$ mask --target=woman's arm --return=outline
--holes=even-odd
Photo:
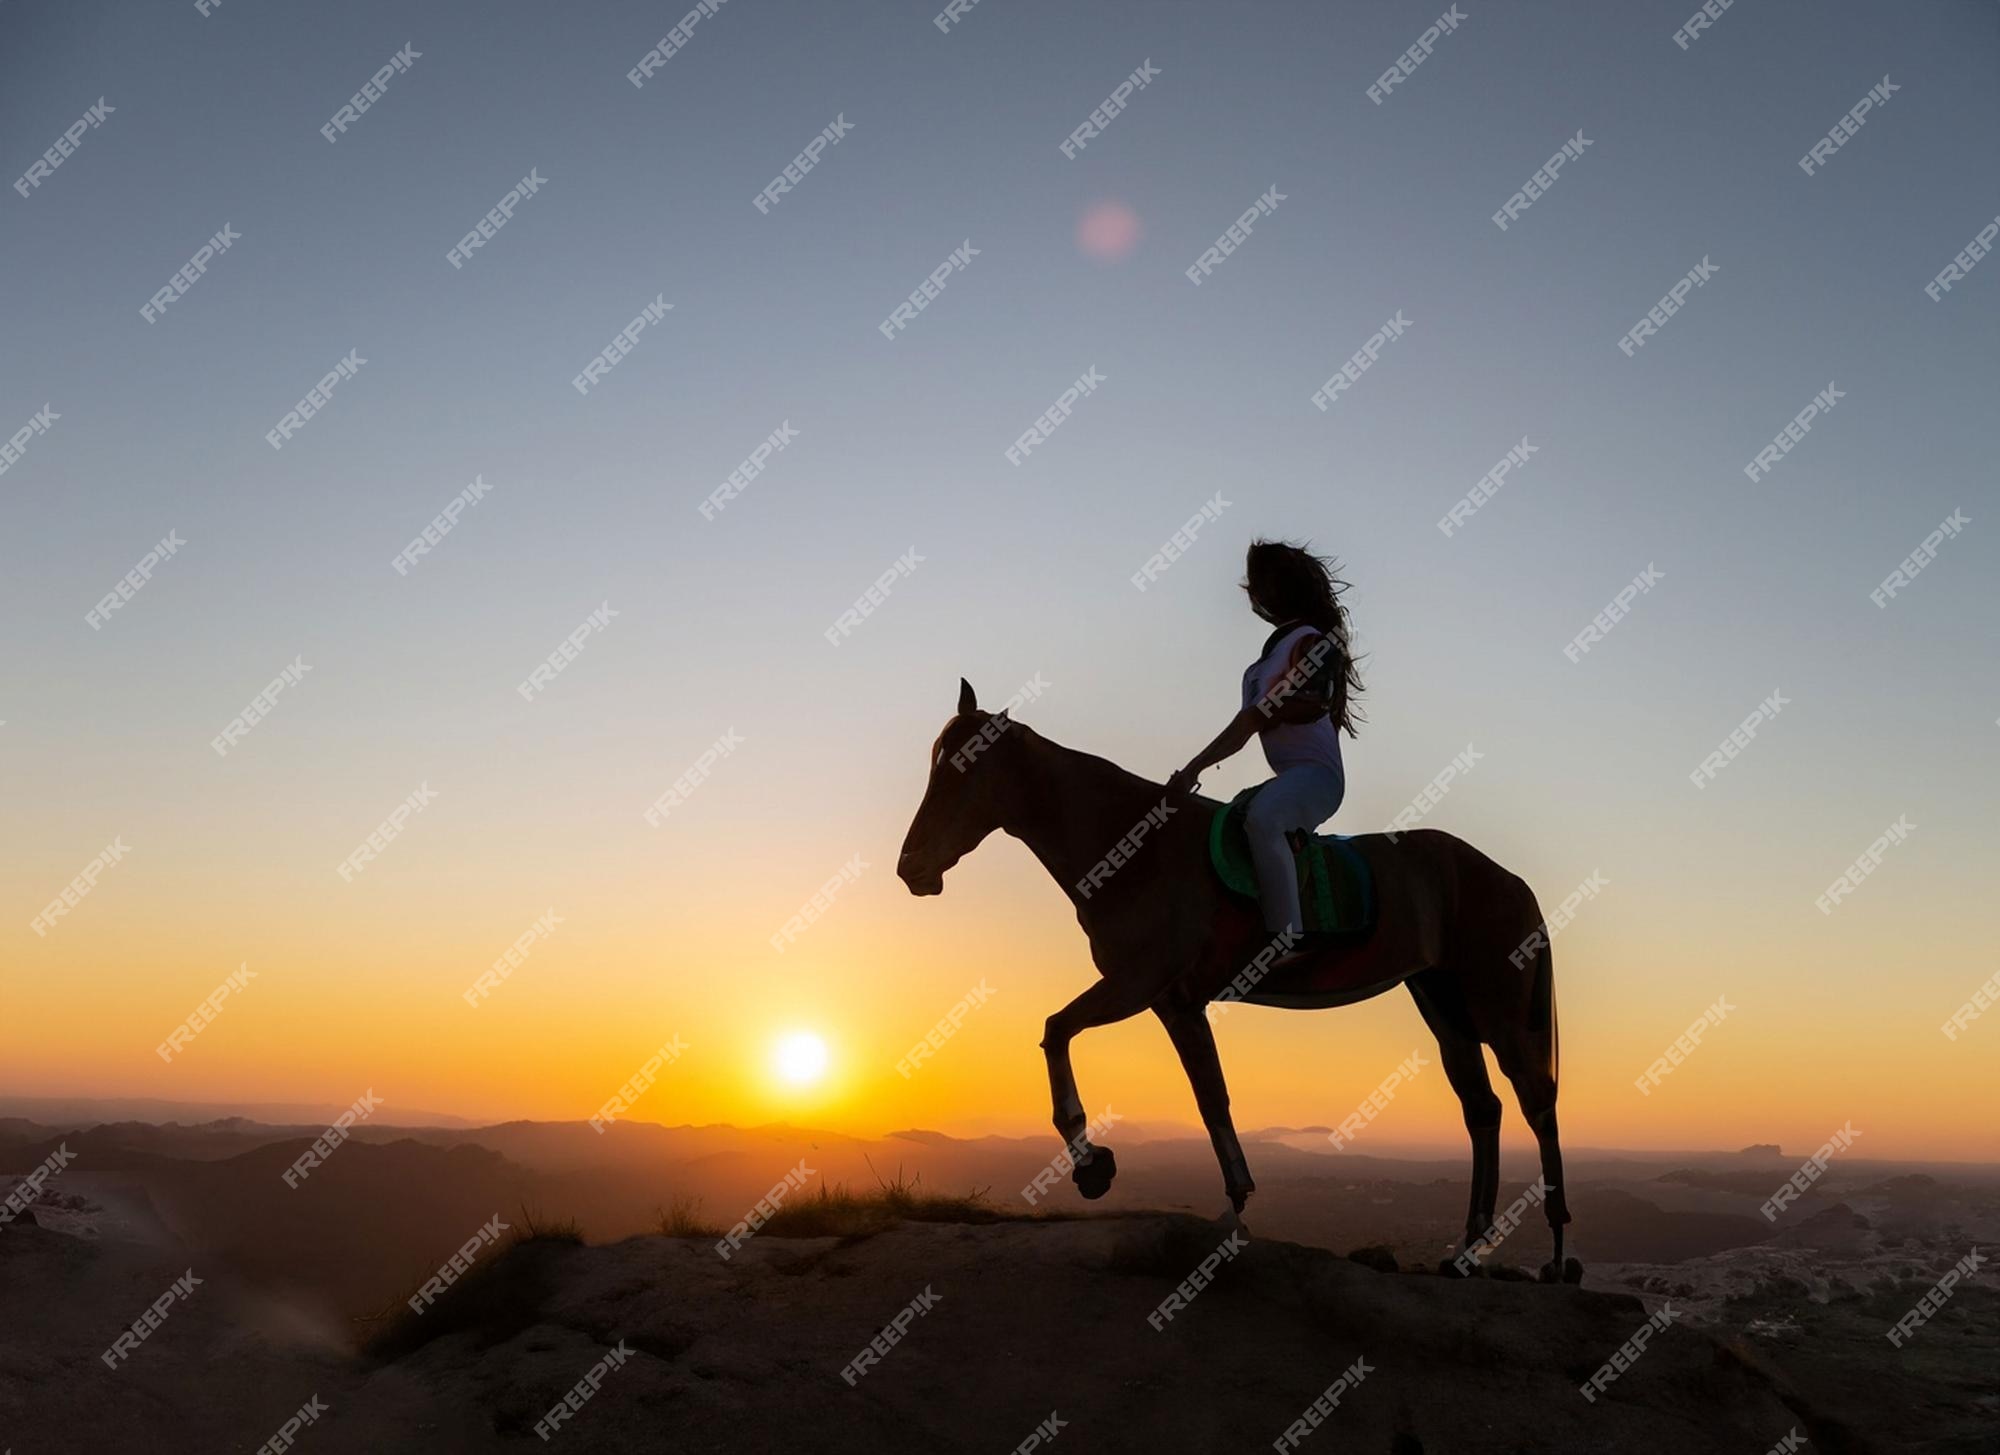
[[[1241,749],[1265,726],[1269,725],[1269,719],[1253,707],[1244,709],[1235,715],[1220,733],[1169,780],[1169,787],[1185,791],[1192,788],[1194,780],[1209,767],[1221,763]]]

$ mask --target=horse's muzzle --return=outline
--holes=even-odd
[[[925,869],[912,864],[909,855],[906,850],[898,860],[897,874],[914,895],[921,897],[941,894],[943,887],[943,875],[941,871]]]

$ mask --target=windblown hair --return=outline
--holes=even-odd
[[[1334,640],[1341,657],[1334,677],[1331,715],[1337,729],[1356,737],[1356,724],[1363,719],[1353,703],[1363,689],[1353,649],[1348,611],[1340,598],[1350,587],[1338,576],[1339,562],[1314,554],[1307,546],[1258,538],[1248,548],[1243,586],[1259,615],[1279,626],[1296,622],[1310,624]]]

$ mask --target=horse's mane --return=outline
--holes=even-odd
[[[1101,781],[1110,792],[1131,794],[1135,797],[1159,797],[1166,788],[1162,782],[1144,777],[1107,758],[1062,744],[1021,723],[1017,725],[1031,740],[1057,752],[1072,766]],[[1183,806],[1197,805],[1212,808],[1223,807],[1220,801],[1201,794],[1193,794],[1185,801]]]

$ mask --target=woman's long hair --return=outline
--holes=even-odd
[[[1258,614],[1279,626],[1293,621],[1311,624],[1334,641],[1340,653],[1340,669],[1335,678],[1331,716],[1337,728],[1355,737],[1357,724],[1362,718],[1353,705],[1363,686],[1353,651],[1349,616],[1341,597],[1349,587],[1338,575],[1339,565],[1334,559],[1313,554],[1306,546],[1258,538],[1248,548],[1243,586]]]

